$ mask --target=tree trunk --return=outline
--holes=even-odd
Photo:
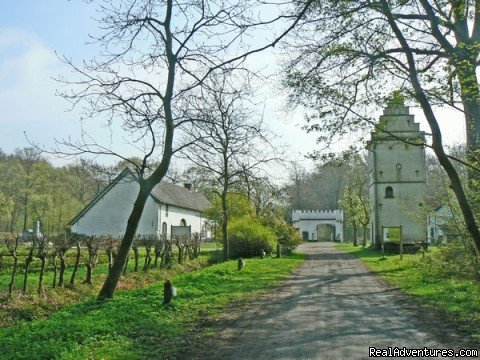
[[[362,247],[365,248],[367,243],[367,227],[365,224],[363,227],[363,240]]]
[[[177,238],[176,245],[178,249],[178,264],[182,264],[183,262],[183,247],[180,243],[180,240],[178,239]]]
[[[357,233],[357,226],[355,225],[353,225],[353,244],[354,246],[358,246]]]
[[[86,274],[86,278],[84,282],[85,283],[89,285],[93,285],[93,264],[90,262],[89,261],[86,265],[87,272]]]
[[[25,259],[24,274],[24,279],[23,283],[22,292],[24,295],[26,294],[28,277],[29,266],[33,260],[33,254],[30,253],[28,257]]]
[[[131,214],[128,220],[127,225],[126,232],[119,247],[117,256],[114,260],[113,265],[97,298],[101,300],[112,298],[115,292],[120,277],[123,271],[139,222],[146,202],[150,193],[151,187],[141,186],[145,184],[140,184],[140,189]]]
[[[10,298],[12,295],[14,282],[17,268],[18,258],[16,254],[12,254],[13,259],[14,259],[12,271],[11,278],[11,280],[8,287],[8,292]]]
[[[134,245],[136,246],[133,246],[134,258],[134,270],[132,271],[136,272],[138,271],[139,259],[139,255],[138,246]]]
[[[23,229],[23,233],[26,233],[27,229],[28,213],[27,215],[28,201],[28,195],[25,195],[24,202],[24,214]]]
[[[111,249],[107,250],[108,266],[109,271],[111,270],[113,263],[113,253]]]
[[[123,271],[122,273],[124,277],[127,273],[128,266],[129,260],[130,257],[128,255],[127,257],[124,268],[123,267]],[[111,269],[110,270],[111,272]]]
[[[43,285],[43,281],[46,264],[46,256],[42,256],[40,257],[41,265],[39,275],[39,280],[38,287],[37,291],[39,294],[44,292]]]
[[[476,60],[478,49],[458,48],[458,59],[454,66],[458,69],[457,73],[461,91],[461,97],[464,110],[466,125],[467,155],[468,162],[476,166],[479,164],[480,148],[480,93],[478,79],[476,74],[477,62]],[[474,191],[478,191],[479,186],[474,180],[479,177],[478,171],[468,168],[468,183],[470,188]]]
[[[144,264],[143,271],[147,271],[149,269],[152,259],[150,253],[151,255],[151,247],[149,246],[147,247],[146,245],[145,249],[146,253],[145,260]]]
[[[70,280],[70,285],[73,286],[74,286],[75,279],[77,271],[79,266],[81,255],[81,250],[80,243],[77,243],[76,248],[76,256],[75,261]]]
[[[158,259],[161,257],[163,248],[163,242],[160,241],[162,240],[157,240],[157,243],[155,244],[154,253],[154,267],[157,268],[158,266]]]
[[[223,259],[224,261],[228,260],[229,256],[229,246],[227,230],[228,228],[228,222],[227,201],[227,194],[225,189],[221,196],[222,214],[222,232],[223,254]]]
[[[64,283],[64,276],[67,265],[66,262],[65,254],[60,254],[60,263],[59,276],[58,285],[59,287],[63,287]]]
[[[57,272],[56,255],[57,254],[54,254],[52,260],[53,268],[54,272],[52,288],[56,288]]]

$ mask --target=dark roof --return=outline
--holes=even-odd
[[[150,195],[156,201],[162,204],[166,204],[188,209],[202,212],[212,205],[202,193],[191,191],[182,186],[164,181],[162,181],[154,187]],[[138,180],[137,176],[130,169],[126,168],[88,203],[68,224],[72,225],[78,221],[96,203],[112,188],[121,180],[126,176],[129,175],[136,180]]]
[[[184,187],[168,182],[162,181],[154,187],[152,191],[152,195],[157,198],[159,202],[183,208],[196,210],[199,211],[203,211],[210,207],[211,204],[202,193],[191,191]]]

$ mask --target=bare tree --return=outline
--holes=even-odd
[[[15,149],[15,158],[18,162],[23,172],[22,183],[20,187],[21,191],[23,210],[24,214],[23,225],[23,234],[27,231],[30,200],[33,189],[39,180],[39,176],[34,174],[40,162],[45,162],[45,158],[43,158],[40,151],[32,147],[19,149]]]
[[[22,292],[24,294],[26,294],[27,288],[28,274],[30,266],[34,259],[34,252],[37,246],[37,236],[35,235],[30,238],[31,242],[30,241],[27,245],[28,251],[27,255],[25,259],[24,270],[24,279],[23,283]]]
[[[91,285],[93,284],[93,273],[94,269],[98,262],[98,253],[100,244],[99,239],[93,236],[85,237],[84,243],[87,248],[88,254],[88,258],[86,263],[86,267],[87,271],[86,278],[84,281],[84,283]]]
[[[69,285],[72,287],[74,286],[75,282],[76,275],[80,264],[81,256],[81,247],[83,243],[85,236],[81,235],[73,234],[70,235],[73,236],[72,241],[76,248],[76,253],[75,260],[70,279]]]
[[[191,90],[201,86],[214,69],[231,69],[241,67],[246,56],[276,45],[299,21],[314,0],[309,0],[292,7],[290,2],[262,3],[251,0],[230,0],[219,2],[205,0],[197,1],[180,1],[128,0],[102,3],[99,9],[100,23],[105,33],[95,40],[104,49],[98,58],[78,66],[65,57],[65,62],[75,70],[78,76],[78,81],[64,80],[71,86],[72,92],[63,93],[64,97],[72,102],[73,106],[85,106],[85,118],[104,118],[108,125],[119,123],[131,145],[143,154],[140,164],[132,163],[139,178],[139,191],[128,220],[124,236],[114,263],[98,296],[99,300],[113,297],[130,250],[145,203],[153,187],[163,179],[169,167],[173,154],[180,144],[174,142],[174,131],[187,121],[180,105]],[[80,141],[65,141],[58,144],[68,146],[68,150],[57,149],[71,155],[90,153],[100,155],[115,155],[129,162],[128,157],[99,142],[84,132]],[[266,39],[264,45],[254,48],[244,42],[261,27],[286,20],[286,25],[271,39]],[[278,6],[289,7],[290,13],[278,15]],[[266,6],[274,11],[259,9],[259,5]],[[152,159],[158,164],[151,167]]]
[[[4,242],[10,255],[11,255],[13,259],[13,263],[10,284],[9,282],[8,289],[8,294],[10,298],[12,295],[15,278],[18,262],[18,257],[17,250],[20,238],[20,235],[16,234],[8,233],[4,235]]]
[[[38,236],[37,241],[37,257],[40,259],[41,263],[39,273],[37,293],[42,294],[44,291],[43,285],[44,275],[46,269],[48,252],[49,238],[42,234]]]
[[[64,286],[65,279],[64,279],[67,266],[67,255],[68,250],[72,247],[75,242],[75,239],[69,235],[65,234],[60,234],[62,235],[58,235],[51,237],[52,243],[57,255],[60,257],[60,262],[58,284],[59,288]]]
[[[252,90],[247,83],[221,75],[211,80],[207,87],[202,88],[197,96],[190,99],[189,106],[192,116],[200,120],[193,122],[188,134],[192,145],[183,151],[183,155],[197,167],[205,169],[211,176],[213,191],[221,199],[222,217],[221,225],[222,229],[223,257],[225,261],[229,255],[228,233],[228,211],[227,196],[244,180],[245,174],[251,173],[265,163],[279,159],[279,155],[274,153],[271,143],[272,134],[264,126],[262,118],[252,110],[252,103],[248,101],[252,94]]]

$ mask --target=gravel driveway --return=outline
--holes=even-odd
[[[217,359],[368,359],[369,347],[446,348],[459,345],[460,338],[438,319],[413,303],[409,297],[401,294],[371,272],[351,255],[337,249],[330,243],[307,243],[299,249],[310,257],[280,287],[250,304],[245,312],[238,310],[236,318],[222,323],[202,354],[200,358]]]

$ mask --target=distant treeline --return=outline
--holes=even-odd
[[[48,234],[64,232],[69,221],[100,191],[117,175],[123,164],[107,167],[82,159],[78,159],[73,163],[60,167],[54,167],[42,154],[39,150],[32,148],[15,149],[14,154],[6,154],[0,150],[0,231],[22,233],[32,228],[34,221],[41,220],[41,232]]]

